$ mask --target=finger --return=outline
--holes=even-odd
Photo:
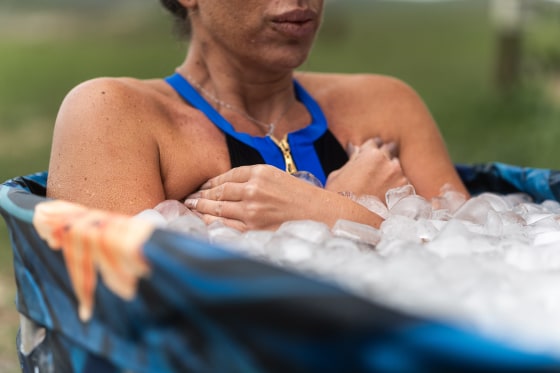
[[[398,168],[402,173],[402,169],[401,165],[400,160],[398,157],[393,157],[395,158],[390,159],[390,162],[394,164],[396,168]]]
[[[196,199],[201,198],[201,194],[200,191],[196,191],[198,192],[193,193],[188,196],[187,195],[187,199]]]
[[[374,137],[376,138],[371,138],[362,143],[360,147],[360,151],[363,151],[369,149],[380,149],[382,148],[384,144],[383,140],[379,137]]]
[[[243,204],[238,202],[224,201],[218,201],[201,198],[195,201],[197,201],[192,208],[192,209],[199,213],[203,215],[210,215],[216,217],[237,220],[242,221],[245,215],[245,212],[243,208]],[[187,207],[191,208],[188,204],[187,203]]]
[[[360,146],[361,149],[367,148],[369,149],[373,148],[376,149],[380,147],[383,143],[381,139],[378,137],[374,137],[376,138],[371,138],[367,140],[363,143]]]
[[[346,150],[346,152],[349,158],[351,159],[355,158],[358,154],[360,149],[360,146],[354,145],[354,144],[350,142],[349,141]]]
[[[409,180],[404,174],[402,171],[400,160],[398,157],[396,157],[392,159],[391,158],[390,162],[394,163],[396,167],[398,167],[399,172],[401,173],[401,177],[399,182],[397,183],[401,186],[409,184],[411,184]]]
[[[388,159],[392,159],[396,157],[398,153],[398,148],[395,142],[384,143],[380,148],[380,150],[384,152],[388,158]]]
[[[208,189],[199,191],[196,198],[200,198],[218,201],[241,201],[246,184],[245,183],[241,183],[225,182],[224,184],[220,184],[215,187]],[[189,197],[190,200],[192,197]]]
[[[359,155],[360,157],[364,157],[370,159],[374,159],[378,160],[386,159],[390,160],[391,158],[390,147],[384,144],[378,148],[372,138],[361,145]]]
[[[191,210],[196,211],[199,200],[199,198],[187,198],[184,202],[185,206]]]
[[[199,218],[202,219],[202,214],[196,210],[198,204],[199,198],[187,198],[184,202],[184,204],[190,211],[192,213]]]
[[[210,179],[199,188],[203,190],[212,188],[227,182],[240,183],[248,181],[251,174],[251,171],[254,166],[241,166],[229,170],[222,174]]]
[[[327,177],[327,183],[328,185],[329,181],[336,179],[341,172],[340,169],[338,169],[336,170],[331,172]]]
[[[248,228],[246,224],[241,221],[233,219],[229,219],[221,217],[217,217],[212,215],[202,215],[202,218],[204,222],[208,225],[212,224],[211,223],[219,221],[220,222],[226,226],[237,230],[243,232],[248,230]]]

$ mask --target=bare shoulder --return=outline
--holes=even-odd
[[[59,110],[54,129],[50,162],[49,167],[48,196],[55,198],[60,198],[85,204],[89,206],[124,212],[133,212],[149,205],[155,205],[154,201],[161,198],[161,186],[149,180],[159,180],[158,139],[153,128],[162,123],[163,108],[159,82],[143,81],[127,78],[97,78],[78,85],[67,94]],[[143,185],[143,190],[133,192],[137,180],[147,180]],[[113,187],[114,193],[107,196],[100,192]]]
[[[410,126],[432,125],[432,118],[421,98],[411,86],[399,79],[390,76],[371,74],[334,74],[312,73],[300,73],[295,76],[301,83],[320,104],[328,119],[330,128],[344,141],[350,140],[358,142],[372,136],[377,136],[397,142]]]
[[[105,123],[112,123],[117,118],[122,125],[131,122],[137,118],[148,115],[161,108],[158,98],[161,94],[156,81],[147,81],[130,78],[96,78],[79,84],[68,93],[61,106],[57,122],[63,122],[66,117],[73,118],[77,117],[81,119],[78,124],[84,121],[88,122],[92,120],[101,126]]]
[[[53,147],[60,145],[59,141],[76,144],[82,142],[84,147],[91,147],[95,141],[116,146],[144,146],[149,142],[156,142],[157,132],[165,122],[169,122],[165,103],[166,95],[164,82],[124,78],[96,78],[82,83],[73,88],[65,97],[57,115],[53,140]]]
[[[371,103],[371,99],[382,100],[390,100],[399,99],[418,100],[419,98],[416,92],[408,84],[401,80],[391,76],[375,74],[341,74],[319,73],[305,73],[296,73],[296,77],[317,99],[343,101],[350,101],[358,104],[364,101]]]
[[[399,79],[387,76],[368,74],[345,75],[341,74],[319,74],[303,73],[296,76],[305,88],[314,96],[327,116],[329,127],[342,144],[348,142],[359,144],[370,138],[379,136],[383,141],[394,141],[400,150],[398,155],[403,172],[414,186],[418,194],[428,198],[438,195],[442,186],[448,184],[467,195],[468,194],[457,174],[446,149],[445,144],[437,126],[428,109],[414,89]]]

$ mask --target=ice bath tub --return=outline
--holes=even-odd
[[[476,332],[438,320],[412,315],[349,293],[331,282],[317,279],[255,260],[223,247],[164,229],[154,229],[133,219],[67,205],[52,205],[44,196],[47,173],[12,179],[0,186],[0,211],[7,223],[12,241],[17,292],[17,309],[22,316],[18,350],[23,372],[324,372],[469,372],[560,371],[560,362],[556,357],[524,351],[489,339]],[[457,167],[471,191],[526,192],[536,200],[558,199],[557,173],[547,170],[533,170],[499,164]]]

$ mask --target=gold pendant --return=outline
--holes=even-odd
[[[276,139],[274,136],[270,135],[271,140],[277,145],[282,152],[284,158],[286,170],[289,174],[294,174],[297,170],[295,163],[293,159],[288,141],[287,134],[280,140]]]

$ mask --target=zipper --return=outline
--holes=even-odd
[[[290,147],[288,141],[287,134],[280,140],[276,139],[273,135],[270,136],[271,140],[276,144],[281,151],[283,155],[285,163],[286,171],[290,174],[294,174],[297,170],[295,163],[292,156]]]

